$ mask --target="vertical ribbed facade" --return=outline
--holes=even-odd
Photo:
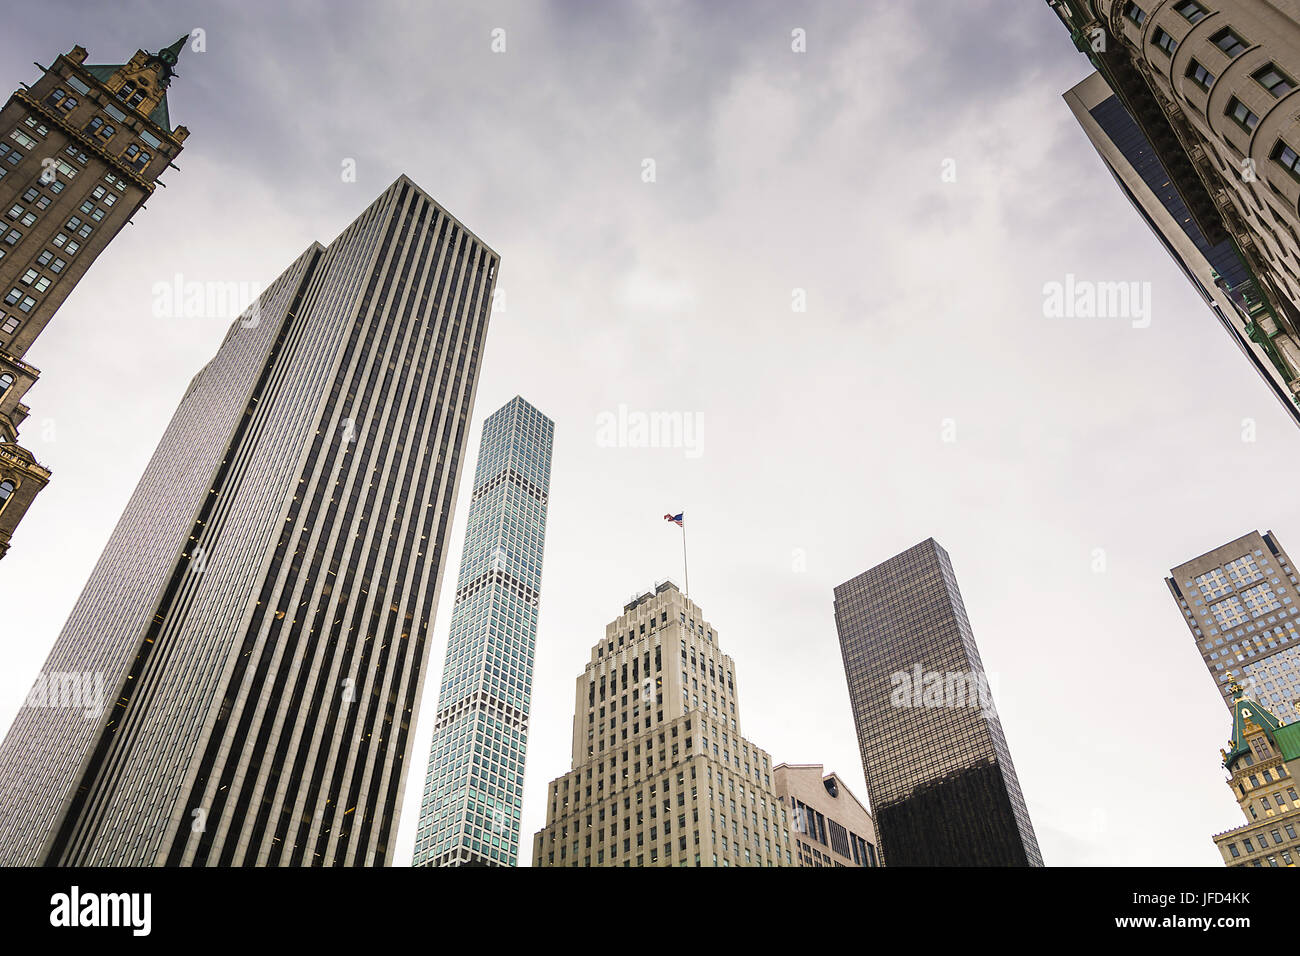
[[[194,378],[54,647],[42,674],[99,674],[108,699],[100,717],[66,707],[24,706],[0,749],[0,863],[107,865],[362,865],[387,863],[400,806],[412,715],[417,704],[495,276],[498,257],[407,178],[402,176],[327,248],[313,244],[234,325],[213,360]]]
[[[948,554],[932,539],[928,539],[834,589],[835,615],[872,812],[889,866],[1042,866],[1042,858]]]
[[[485,420],[475,477],[413,859],[415,866],[516,865],[517,857],[554,427],[553,422],[518,395]]]

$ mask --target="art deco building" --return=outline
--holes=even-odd
[[[1159,158],[1190,219],[1208,247],[1220,247],[1231,264],[1218,271],[1226,293],[1239,300],[1249,320],[1243,326],[1248,337],[1266,353],[1278,379],[1285,381],[1292,402],[1300,393],[1300,103],[1295,93],[1300,72],[1300,24],[1294,4],[1253,0],[1047,0],[1070,31],[1076,46],[1090,59]]]
[[[720,650],[717,634],[699,607],[667,580],[628,603],[592,651],[590,661],[576,683],[571,771],[549,784],[546,827],[534,835],[534,866],[794,866],[788,813],[775,791],[770,756],[740,734],[734,661]]]
[[[1039,848],[948,554],[933,539],[929,539],[835,588],[835,614],[870,802],[885,856],[890,866],[1042,866]]]
[[[1300,615],[1300,606],[1295,601],[1298,586],[1295,568],[1273,533],[1254,531],[1172,569],[1166,583],[1181,612],[1197,648],[1228,707],[1234,707],[1233,680],[1244,684],[1247,694],[1290,723],[1300,718]]]
[[[807,867],[874,867],[884,865],[877,847],[874,824],[868,811],[835,774],[824,774],[822,765],[791,765],[783,763],[776,766],[773,773],[776,794],[791,814],[796,865]]]
[[[44,666],[43,675],[100,674],[111,697],[101,709],[25,706],[0,747],[0,864],[151,865],[371,865],[390,860],[424,670],[498,262],[496,254],[403,175],[327,247],[313,243],[232,326],[214,358],[194,377]]]
[[[1211,244],[1190,213],[1154,146],[1100,73],[1094,73],[1065,94],[1067,104],[1122,191],[1206,303],[1232,341],[1290,417],[1300,424],[1300,409],[1292,387],[1298,384],[1287,356],[1297,354],[1296,342],[1281,328],[1271,337],[1264,335],[1257,321],[1259,308],[1242,293],[1254,280],[1229,236],[1225,235]]]
[[[178,155],[189,132],[184,126],[172,127],[166,97],[186,36],[154,55],[139,50],[125,65],[87,65],[87,51],[79,45],[57,59],[34,85],[13,92],[0,113],[0,558],[6,553],[12,533],[51,475],[18,440],[18,430],[30,411],[22,399],[41,373],[25,361],[25,354],[98,255],[152,195],[160,175]]]
[[[413,861],[415,866],[516,865],[519,831],[542,571],[554,423],[519,396],[485,419],[478,457],[419,820]]]
[[[1295,866],[1300,860],[1300,796],[1296,777],[1300,772],[1300,722],[1284,724],[1258,702],[1249,698],[1235,682],[1232,686],[1233,736],[1227,749],[1221,751],[1224,767],[1230,774],[1228,784],[1247,821],[1244,826],[1215,835],[1214,840],[1228,866]]]

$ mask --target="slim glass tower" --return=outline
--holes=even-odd
[[[523,784],[554,428],[553,422],[518,395],[485,420],[464,544],[413,859],[415,866],[515,865],[517,860]]]
[[[948,554],[931,538],[835,588],[835,613],[870,801],[885,857],[890,866],[1042,866],[1042,859],[958,587]]]
[[[53,649],[34,692],[0,747],[0,864],[153,865],[371,865],[390,859],[424,666],[498,261],[493,252],[403,175],[327,248],[313,243],[230,329],[216,356],[192,381]]]

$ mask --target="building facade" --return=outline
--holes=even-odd
[[[1296,866],[1300,859],[1300,796],[1296,777],[1300,772],[1300,723],[1284,724],[1266,708],[1248,697],[1241,686],[1235,683],[1231,686],[1233,717],[1233,737],[1227,749],[1221,750],[1223,765],[1231,776],[1227,782],[1247,821],[1243,826],[1213,836],[1226,865],[1263,867]]]
[[[835,588],[835,615],[871,808],[889,866],[1042,866],[1039,848],[949,557],[936,541],[929,539]]]
[[[1157,154],[1189,215],[1209,246],[1227,245],[1238,264],[1219,273],[1226,290],[1245,310],[1245,333],[1267,356],[1277,378],[1285,381],[1291,402],[1300,394],[1300,108],[1296,77],[1300,76],[1300,9],[1292,2],[1257,0],[1048,0],[1069,30],[1077,48],[1090,59]]]
[[[217,353],[190,385],[0,750],[0,865],[372,865],[390,859],[456,492],[498,262],[496,254],[403,175],[327,247],[313,243],[232,326]],[[85,677],[78,707],[67,706],[78,677]],[[85,683],[103,683],[102,699],[86,692]]]
[[[1189,213],[1158,153],[1100,73],[1094,73],[1065,94],[1067,104],[1122,191],[1206,303],[1242,356],[1249,362],[1288,415],[1300,425],[1300,408],[1292,389],[1295,382],[1290,366],[1283,358],[1278,343],[1260,334],[1251,306],[1239,291],[1251,276],[1228,236],[1210,244]],[[1279,332],[1277,337],[1286,342],[1286,332]]]
[[[720,651],[716,632],[699,607],[668,580],[629,602],[592,651],[590,660],[576,684],[571,770],[548,786],[547,825],[534,837],[533,866],[795,866],[789,815],[776,793],[769,755],[741,735],[734,662]]]
[[[1233,681],[1241,682],[1247,694],[1290,723],[1300,716],[1300,607],[1295,600],[1298,583],[1295,569],[1273,532],[1254,531],[1172,569],[1166,583],[1210,674],[1229,708],[1234,707]]]
[[[155,54],[138,51],[127,64],[87,65],[87,51],[79,45],[57,59],[32,86],[15,91],[0,112],[0,307],[0,559],[6,552],[15,529],[51,475],[19,441],[17,432],[30,411],[22,400],[39,376],[39,370],[25,361],[25,354],[99,254],[153,193],[160,175],[178,155],[189,132],[184,126],[172,127],[166,97],[186,36]]]
[[[806,867],[874,867],[883,865],[882,855],[878,849],[874,824],[869,812],[834,773],[824,774],[822,765],[792,765],[783,763],[776,766],[773,773],[776,794],[790,813],[796,865]]]
[[[518,395],[485,420],[474,481],[413,857],[414,866],[515,865],[517,861],[535,646],[540,599],[554,423]]]

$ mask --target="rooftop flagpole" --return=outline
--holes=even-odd
[[[678,525],[682,530],[683,558],[685,591],[687,599],[689,600],[689,572],[687,560],[687,550],[686,535],[684,521],[684,511],[675,515],[671,514],[665,514],[664,519]]]

